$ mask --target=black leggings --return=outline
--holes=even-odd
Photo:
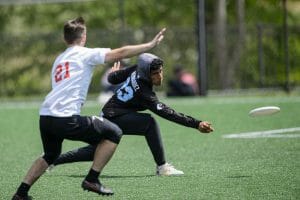
[[[158,124],[155,120],[150,114],[133,112],[134,113],[129,113],[124,115],[112,118],[107,118],[112,122],[118,125],[123,132],[124,135],[138,135],[145,136],[148,145],[150,149],[154,159],[157,165],[161,165],[165,163],[165,157],[163,145]],[[86,161],[93,161],[94,153],[96,146],[92,145],[89,145],[84,147],[70,151],[60,155],[58,159],[53,163],[56,165],[67,163]]]

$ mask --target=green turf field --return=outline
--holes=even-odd
[[[162,119],[156,116],[160,124],[168,161],[186,173],[181,177],[155,177],[155,165],[145,141],[143,137],[133,136],[124,136],[113,158],[106,167],[101,176],[101,181],[106,185],[114,189],[115,195],[106,199],[155,199],[282,199],[300,199],[300,96],[273,96],[271,97],[218,97],[182,99],[167,99],[163,101],[177,110],[198,118],[211,121],[216,131],[210,135],[200,134],[197,130],[180,126]],[[38,128],[38,103],[1,103],[0,104],[0,181],[0,200],[10,199],[32,162],[42,151]],[[80,185],[91,163],[77,163],[57,167],[50,173],[46,173],[32,188],[30,193],[36,200],[93,199],[98,199],[102,198],[91,192],[85,192],[81,189]],[[237,138],[224,138],[225,135],[249,132],[283,129],[297,128],[293,131],[270,134],[265,137]],[[280,106],[281,112],[274,115],[255,118],[248,116],[249,110],[256,107],[269,105]],[[82,114],[97,114],[100,108],[94,103],[86,105]],[[64,151],[84,145],[83,143],[65,141],[63,147]]]

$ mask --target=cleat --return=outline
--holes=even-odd
[[[46,170],[47,173],[50,173],[53,169],[55,166],[56,165],[52,164],[51,165],[50,164]]]
[[[32,197],[27,195],[28,196],[22,197],[16,194],[14,194],[14,197],[13,195],[12,200],[32,200]]]
[[[174,166],[168,163],[163,164],[165,165],[157,166],[156,174],[160,176],[179,176],[184,174],[184,172],[176,169],[175,168]]]
[[[86,180],[85,179],[82,183],[81,187],[82,187],[84,191],[87,190],[88,192],[91,191],[96,193],[100,195],[112,195],[114,194],[112,190],[110,188],[106,188],[100,183],[93,183]]]

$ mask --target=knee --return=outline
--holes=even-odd
[[[110,122],[109,128],[104,133],[104,137],[109,140],[117,144],[119,144],[120,141],[122,137],[123,133],[122,131],[117,125]]]
[[[150,114],[147,114],[146,117],[147,122],[148,120],[148,125],[146,129],[147,134],[148,133],[153,133],[151,132],[155,131],[159,130],[159,127],[157,122],[154,117]]]
[[[157,122],[153,116],[149,115],[149,128],[157,127]]]
[[[59,157],[60,153],[56,153],[52,152],[54,153],[44,153],[44,155],[42,157],[47,163],[49,165],[53,164],[55,160]]]
[[[98,133],[100,133],[104,138],[113,142],[117,144],[119,144],[120,141],[123,133],[121,129],[115,124],[104,118],[94,117],[93,118],[93,123],[94,127]]]

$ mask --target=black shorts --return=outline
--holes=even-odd
[[[66,139],[85,142],[93,145],[97,144],[104,139],[108,139],[118,144],[120,138],[115,137],[115,132],[118,132],[119,128],[117,126],[106,119],[98,117],[98,123],[96,127],[94,121],[95,116],[90,117],[88,116],[81,116],[77,115],[70,117],[60,117],[44,116],[40,116],[40,132],[44,150],[44,157],[48,164],[52,162],[61,152],[62,144],[64,139]]]

